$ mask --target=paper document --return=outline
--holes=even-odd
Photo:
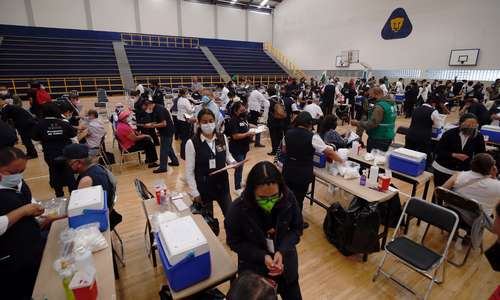
[[[239,167],[240,166],[249,161],[249,159],[245,159],[247,160],[244,160],[235,164],[229,165],[225,167],[211,173],[208,175],[211,176],[217,174],[230,169]]]
[[[267,131],[267,127],[263,125],[261,125],[256,128],[250,128],[249,131],[254,133],[257,134]]]
[[[348,139],[348,143],[351,143],[353,141],[358,139],[358,141],[360,137],[353,131],[351,131],[349,136]]]

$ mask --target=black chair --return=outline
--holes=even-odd
[[[458,225],[459,219],[456,213],[439,205],[433,204],[417,198],[411,198],[406,204],[400,218],[391,241],[385,245],[385,252],[377,269],[373,278],[374,282],[380,273],[392,280],[418,297],[416,292],[391,274],[383,270],[382,268],[387,256],[390,255],[397,260],[430,280],[429,284],[423,299],[427,299],[429,296],[434,283],[443,283],[445,274],[445,263],[449,248]],[[424,239],[419,243],[415,242],[406,235],[397,236],[405,215],[417,218],[429,224],[437,227],[449,233],[449,237],[441,253],[436,252],[423,244]],[[441,266],[443,267],[443,272],[441,281],[437,279],[437,273]]]
[[[465,231],[470,234],[472,229],[470,224],[468,224],[462,219],[460,211],[457,208],[461,210],[469,212],[473,215],[479,217],[483,214],[483,212],[480,204],[473,199],[469,199],[460,194],[449,190],[442,187],[438,187],[434,192],[435,198],[438,203],[443,203],[442,205],[447,208],[456,212],[459,217],[458,229],[461,229]],[[462,261],[457,263],[451,260],[448,260],[449,263],[455,266],[460,267],[464,265],[467,260],[473,245],[469,243],[466,253]],[[464,240],[466,236],[461,236],[457,230],[456,236],[461,239]],[[480,247],[482,254],[483,250],[482,241]],[[424,236],[427,232],[428,228],[427,227]]]
[[[137,177],[134,182],[137,194],[142,201],[143,210],[146,218],[146,223],[144,233],[144,237],[146,250],[147,254],[151,259],[154,267],[156,268],[157,264],[156,253],[157,247],[155,244],[155,239],[152,230],[151,224],[145,207],[143,201],[149,200],[154,198],[154,195],[149,191],[144,183],[140,180]],[[149,242],[148,240],[149,237]]]

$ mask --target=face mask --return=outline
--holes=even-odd
[[[1,90],[0,93],[0,95],[7,95],[8,93],[8,91],[6,90]]]
[[[21,182],[23,178],[23,174],[21,173],[17,173],[19,174],[5,175],[1,175],[0,184],[3,186],[10,188],[17,188]]]
[[[150,114],[153,113],[153,109],[146,109],[146,113]]]
[[[242,119],[246,119],[247,115],[247,112],[246,111],[241,113],[240,112],[239,117]]]
[[[207,124],[201,124],[201,126],[200,126],[203,133],[208,135],[213,133],[215,129],[215,123],[209,123]]]
[[[271,213],[272,210],[281,197],[279,196],[273,196],[275,197],[271,197],[256,199],[257,205],[261,208],[267,213]]]
[[[477,128],[475,127],[462,127],[460,130],[462,133],[463,134],[467,136],[475,136],[477,133]]]

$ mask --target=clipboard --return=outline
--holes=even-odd
[[[242,161],[235,164],[229,165],[225,167],[215,171],[211,173],[209,173],[209,176],[215,175],[219,173],[223,172],[230,169],[236,168],[244,164],[250,160],[248,159],[246,159]]]

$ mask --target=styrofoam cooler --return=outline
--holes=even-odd
[[[108,209],[106,201],[106,194],[101,185],[81,189],[73,190],[70,197],[67,210],[69,227],[73,228],[92,223],[99,223],[99,230],[104,231],[108,229]]]
[[[480,130],[481,134],[483,134],[485,141],[500,143],[500,128],[499,126],[487,125],[483,125]]]
[[[389,156],[388,164],[390,169],[407,175],[414,176],[418,176],[422,174],[425,170],[426,166],[426,161],[427,155],[425,153],[419,152],[404,148],[398,148],[391,152]]]
[[[315,152],[314,156],[313,157],[313,162],[315,167],[321,168],[325,168],[326,164],[326,156],[322,153]]]
[[[177,291],[184,289],[197,283],[209,277],[211,273],[211,266],[209,245],[205,237],[191,216],[186,216],[161,224],[159,232],[156,236],[160,256],[169,285],[172,290]]]

